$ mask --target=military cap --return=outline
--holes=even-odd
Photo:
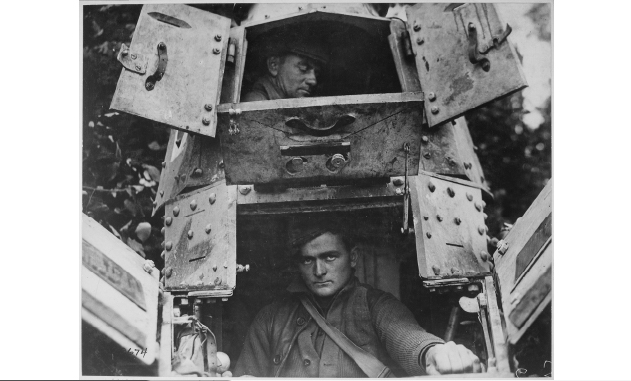
[[[314,36],[314,34],[302,32],[296,33],[288,33],[278,34],[269,39],[266,45],[266,56],[280,55],[288,53],[292,53],[298,55],[309,58],[325,66],[329,63],[330,54],[324,40]]]

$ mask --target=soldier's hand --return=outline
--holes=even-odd
[[[458,345],[451,341],[444,344],[439,344],[432,347],[428,350],[425,356],[426,368],[427,375],[461,373],[478,373],[482,372],[482,367],[480,361],[476,355],[468,349],[462,345]]]

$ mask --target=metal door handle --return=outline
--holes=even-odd
[[[166,70],[168,59],[167,48],[165,42],[160,42],[157,47],[158,57],[158,66],[155,73],[146,79],[145,87],[148,92],[154,89],[156,81],[161,80]]]
[[[352,123],[357,119],[352,114],[347,114],[342,116],[331,126],[323,128],[315,128],[310,126],[304,121],[299,117],[293,117],[288,119],[285,123],[288,127],[295,128],[303,131],[313,136],[327,136],[332,134],[343,127],[348,125]]]

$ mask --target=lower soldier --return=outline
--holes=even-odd
[[[410,311],[392,295],[360,283],[354,274],[358,256],[358,247],[351,245],[341,230],[328,223],[318,223],[293,236],[294,255],[301,278],[289,286],[288,293],[260,311],[249,329],[234,375],[239,376],[246,375],[264,377],[378,377],[387,375],[390,369],[395,376],[412,376],[428,374],[473,373],[483,371],[479,359],[469,349],[451,342],[445,343],[419,326]]]

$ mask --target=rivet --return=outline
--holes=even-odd
[[[432,237],[430,236],[432,236],[430,232],[427,232],[426,235],[428,239]]]
[[[480,256],[483,261],[487,261],[489,256],[489,254],[485,251],[481,251]]]
[[[447,194],[448,192],[449,196],[453,198],[455,195],[455,191],[450,187],[447,188]]]
[[[265,17],[267,20],[270,16],[269,15],[265,15]]]
[[[178,217],[180,210],[178,206],[174,207],[173,211],[173,215],[176,217]]]
[[[486,221],[488,217],[489,216],[485,213],[483,213],[484,220]]]
[[[439,112],[439,107],[437,106],[432,106],[431,109],[432,114],[438,114]]]
[[[499,254],[504,255],[508,249],[509,247],[509,246],[508,242],[504,240],[500,240],[497,244],[497,252],[498,250]]]
[[[161,257],[164,261],[166,255],[166,251],[162,251],[161,253]]]
[[[446,159],[449,165],[453,166],[457,164],[456,163],[454,159],[450,156],[447,156]]]
[[[172,222],[172,217],[166,217],[165,222],[166,226],[170,226]]]
[[[485,178],[482,176],[481,175],[480,180],[483,184],[485,182]]]
[[[396,178],[393,180],[393,184],[396,186],[400,186],[404,184],[404,180],[400,178]]]
[[[476,202],[474,205],[475,205],[476,211],[477,209],[480,213],[482,211],[482,207],[481,204],[480,204]]]
[[[167,278],[170,277],[171,277],[172,273],[172,269],[170,266],[168,269],[167,267],[166,273],[167,274],[165,274]]]
[[[217,265],[213,265],[212,267],[213,271],[217,271]]]
[[[127,56],[129,52],[129,50],[125,50],[121,52],[122,57],[123,56]]]
[[[204,108],[208,111],[211,111],[213,107],[212,106],[211,104],[205,104]]]
[[[466,196],[466,198],[470,201],[474,200],[473,199],[473,196],[469,193],[467,191]]]
[[[218,34],[216,36],[215,34],[215,39],[218,43],[219,42],[222,40],[222,36]]]
[[[189,239],[192,239],[194,234],[193,230],[189,230],[187,234]]]
[[[159,195],[160,193],[161,198],[164,194],[164,190],[160,190]]]
[[[417,32],[421,30],[421,26],[419,24],[415,24],[413,27],[413,30]]]
[[[228,267],[227,262],[224,262],[223,267],[227,269]]]
[[[201,176],[203,174],[203,170],[199,168],[195,168],[193,172],[192,176],[197,177]]]
[[[431,157],[431,153],[427,152],[426,151],[423,155],[424,158],[426,159],[430,159]]]
[[[403,190],[401,188],[397,188],[396,187],[395,192],[397,195],[401,195],[403,194]]]
[[[424,43],[424,39],[419,37],[420,38],[417,38],[416,42],[418,45],[422,45]]]
[[[429,182],[428,187],[431,192],[434,192],[436,188],[434,184],[431,182]]]
[[[216,201],[216,195],[215,193],[211,193],[209,196],[209,201],[211,205],[215,203]]]
[[[167,251],[170,251],[172,248],[172,243],[173,242],[170,241],[166,242],[165,247]]]
[[[442,216],[438,215],[436,217],[439,222],[442,222],[443,218]]]
[[[460,225],[462,221],[461,220],[459,217],[455,217],[454,222],[458,225]]]
[[[424,220],[428,220],[429,218],[429,216],[423,216]]]
[[[161,230],[161,234],[164,235],[165,233],[166,228],[164,227],[162,227]]]
[[[481,226],[479,228],[478,226],[478,231],[480,235],[484,235],[485,231],[485,227]]]
[[[298,10],[301,11],[302,9],[302,7],[298,7]]]
[[[162,164],[162,168],[165,168],[166,166],[166,162],[163,161]]]
[[[204,125],[208,125],[210,124],[210,120],[208,118],[204,117],[202,120],[202,122]]]
[[[221,52],[220,49],[216,48],[213,49],[213,54],[219,54]]]
[[[422,136],[422,141],[423,143],[427,143],[429,142],[429,138],[426,136]]]
[[[432,269],[435,274],[436,275],[440,275],[440,268],[438,266],[434,265],[433,264]]]
[[[165,241],[162,241],[161,244],[161,246],[164,250],[165,246]]]
[[[214,284],[217,285],[221,285],[222,281],[221,278],[218,277],[214,280]]]
[[[160,50],[164,50],[166,48],[166,44],[165,46],[164,42],[160,42],[158,45],[158,47]]]
[[[192,211],[193,210],[194,211],[197,207],[197,205],[196,200],[192,200],[190,203],[190,207]]]
[[[485,201],[481,201],[481,204],[484,209],[486,206],[486,202]]]
[[[158,203],[158,202],[154,200],[153,203],[152,202],[154,208],[157,207]]]
[[[243,186],[239,187],[240,194],[246,195],[251,191],[251,187],[249,186]]]
[[[430,92],[429,94],[428,92],[428,99],[432,102],[436,100],[436,94],[434,92]]]
[[[137,57],[137,55],[135,54],[131,54],[131,57],[134,61]]]
[[[205,231],[207,234],[211,234],[210,233],[212,229],[211,230],[211,226],[209,223],[207,226],[206,224]]]

